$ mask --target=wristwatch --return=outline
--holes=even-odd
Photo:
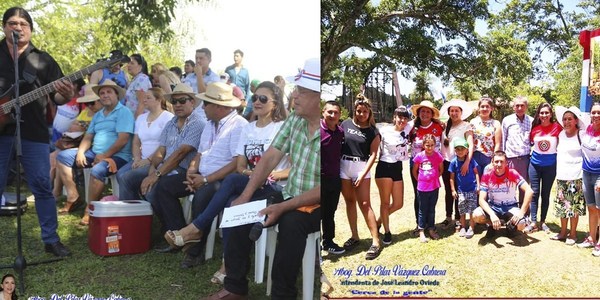
[[[208,181],[206,177],[204,176],[202,176],[203,180],[203,184],[206,185],[208,184]]]
[[[155,175],[159,178],[163,175],[162,174],[157,168],[155,171]]]

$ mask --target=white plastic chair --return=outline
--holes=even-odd
[[[216,234],[219,216],[217,215],[213,220],[210,230],[206,238],[205,260],[208,260],[212,258],[214,254],[214,247],[216,238]],[[192,205],[194,193],[183,199],[182,208],[183,213],[186,223],[189,224],[192,220]]]
[[[255,243],[255,282],[261,284],[264,280],[264,273],[265,261],[268,254],[267,247],[272,245],[268,242],[278,237],[273,226],[268,228],[264,228],[260,237]],[[271,265],[272,257],[273,256],[269,257],[270,267]]]
[[[83,169],[84,179],[85,199],[88,205],[90,201],[89,196],[89,182],[91,175],[91,168],[85,168]],[[119,195],[119,185],[115,174],[108,176],[109,180],[110,179],[112,187],[113,195],[117,197],[118,199]],[[129,199],[132,200],[134,199]]]
[[[320,231],[312,232],[307,236],[302,265],[302,274],[303,278],[302,291],[302,300],[309,300],[313,299],[315,268],[316,255],[321,252],[316,248],[320,247]],[[267,253],[270,258],[269,261],[267,285],[267,290],[266,295],[270,297],[272,286],[272,272],[273,260],[275,252],[278,229],[278,224],[273,231],[273,239],[269,235]]]

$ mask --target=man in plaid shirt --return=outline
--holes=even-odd
[[[272,299],[295,299],[297,295],[296,280],[301,267],[308,234],[319,231],[320,211],[320,60],[316,58],[307,60],[304,69],[297,75],[288,80],[296,84],[296,88],[292,94],[296,109],[287,119],[272,143],[254,170],[249,182],[242,194],[232,202],[232,206],[248,202],[255,190],[262,186],[270,173],[285,154],[289,154],[292,165],[287,184],[282,192],[284,201],[268,206],[259,213],[268,217],[263,226],[279,225],[278,241],[274,259],[272,278],[273,282]],[[225,266],[227,275],[224,282],[224,289],[204,299],[248,299],[248,286],[247,273],[250,268],[250,253],[254,243],[249,237],[252,224],[232,228],[224,256]]]

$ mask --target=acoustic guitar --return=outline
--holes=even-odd
[[[97,70],[110,67],[116,64],[126,61],[126,56],[113,54],[110,58],[100,61],[95,64],[82,69],[27,93],[19,97],[19,103],[21,107],[35,101],[57,91],[54,86],[54,83],[60,80],[66,80],[72,82],[81,78]],[[12,93],[13,88],[12,88],[4,94],[6,95],[0,96],[0,133],[4,130],[5,126],[15,122],[13,112],[16,105],[16,99],[9,99],[10,96],[5,96]]]

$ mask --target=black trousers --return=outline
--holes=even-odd
[[[311,214],[295,210],[284,213],[278,221],[279,227],[276,250],[274,258],[272,278],[273,285],[272,290],[272,299],[296,299],[298,291],[296,287],[296,280],[301,267],[308,234],[318,231],[321,214],[321,209],[317,208]],[[248,281],[247,276],[250,269],[250,254],[255,243],[248,238],[252,224],[231,228],[229,243],[225,250],[225,265],[227,273],[223,287],[228,291],[237,294],[248,295]]]
[[[155,189],[155,198],[152,204],[154,212],[162,223],[162,232],[169,230],[178,230],[188,225],[185,221],[181,204],[179,198],[191,195],[191,193],[185,190],[186,186],[183,182],[185,179],[185,173],[180,173],[161,178],[157,183]],[[201,187],[194,192],[194,198],[192,204],[192,215],[196,216],[205,209],[214,194],[220,186],[220,181],[213,182]],[[205,245],[205,238],[203,235],[202,242],[190,248],[188,252],[191,255],[199,255],[203,246]],[[204,232],[210,231],[210,225],[206,228],[200,228]]]
[[[450,163],[449,161],[444,160],[443,164],[444,168],[442,178],[445,190],[445,203],[446,217],[451,219],[454,208],[455,220],[459,220],[460,216],[458,210],[458,200],[455,200],[452,196],[452,191],[450,185],[450,173],[448,170]],[[455,188],[456,190],[456,185]]]
[[[322,225],[323,245],[332,242],[335,237],[335,213],[338,207],[341,189],[341,177],[333,178],[321,177],[321,199],[322,221]]]

